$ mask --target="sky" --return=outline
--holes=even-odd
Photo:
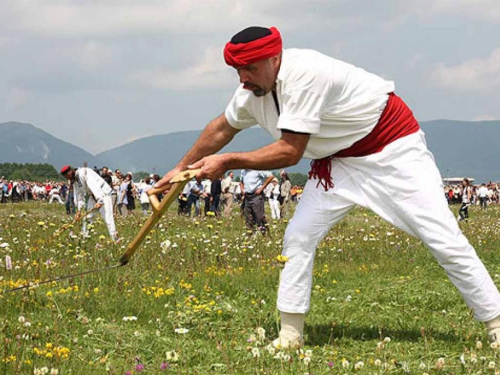
[[[410,106],[419,120],[449,119],[470,121],[500,120],[500,0],[252,0],[168,0],[0,0],[0,122],[15,121],[30,123],[51,134],[95,154],[146,136],[201,129],[213,118],[222,113],[238,84],[237,72],[225,65],[222,55],[223,46],[235,33],[249,26],[276,26],[282,33],[284,48],[310,48],[361,67],[395,82],[397,92]]]

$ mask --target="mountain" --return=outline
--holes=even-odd
[[[500,121],[482,121],[472,122],[445,120],[437,120],[420,123],[426,135],[428,147],[433,153],[437,164],[443,177],[474,177],[476,183],[492,181],[500,181]]]
[[[77,166],[82,165],[86,161],[89,166],[100,165],[103,163],[97,158],[83,149],[61,140],[54,137],[48,133],[30,124],[17,122],[0,123],[0,163],[46,163],[51,164],[58,169],[66,164]]]
[[[429,149],[433,152],[438,166],[443,177],[472,177],[477,182],[500,181],[500,121],[484,121],[472,122],[445,120],[434,120],[436,121],[421,122],[421,126],[425,133]],[[128,170],[135,171],[143,170],[162,174],[172,168],[198,137],[201,131],[185,131],[176,133],[146,137],[97,155],[106,164]],[[271,137],[261,128],[252,128],[238,133],[232,143],[224,148],[223,152],[252,150],[264,146],[272,141]],[[297,165],[287,169],[292,172],[308,173],[309,167],[309,160],[303,160]]]
[[[0,162],[35,163],[50,163],[59,169],[63,164],[81,166],[85,161],[90,166],[108,166],[112,168],[119,168],[123,171],[144,171],[162,174],[171,169],[188,150],[200,134],[200,131],[185,131],[161,135],[146,137],[104,152],[94,156],[80,148],[58,139],[32,125],[14,122],[0,124]],[[472,177],[477,182],[500,181],[500,121],[484,121],[472,122],[445,120],[421,122],[422,128],[426,134],[428,146],[433,153],[443,177]],[[224,148],[223,152],[254,150],[272,142],[271,137],[261,128],[256,127],[240,132],[230,144]],[[306,173],[309,169],[309,160],[302,160],[298,165],[287,169],[292,172]]]
[[[104,161],[105,164],[113,168],[117,167],[127,171],[146,171],[163,174],[175,166],[178,161],[189,149],[198,137],[201,131],[184,131],[173,133],[146,137],[116,148],[97,154],[98,158]],[[252,128],[238,133],[232,141],[221,152],[249,151],[265,146],[273,141],[269,134],[260,128]],[[304,160],[298,165],[289,170],[305,173],[309,162]]]

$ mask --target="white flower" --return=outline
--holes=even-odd
[[[385,337],[383,341],[386,343],[389,343],[391,340],[391,338],[389,337]]]
[[[268,345],[266,348],[269,354],[273,356],[275,355],[276,351],[276,350],[272,345]]]
[[[483,345],[481,341],[477,341],[476,344],[476,349],[481,350],[483,347]]]
[[[166,357],[167,361],[173,362],[177,362],[179,359],[179,357],[176,351],[169,351],[167,352],[166,353]]]
[[[58,375],[59,373],[58,369],[52,368],[50,372],[50,375]]]
[[[344,359],[343,359],[341,363],[342,363],[342,367],[346,369],[349,368],[350,364],[348,360]]]
[[[380,359],[376,359],[374,362],[374,364],[376,367],[380,367],[382,363],[382,362]]]
[[[311,357],[306,357],[308,356],[304,357],[303,361],[304,365],[309,366],[309,365],[311,361]]]
[[[93,329],[92,331],[91,329],[87,331],[88,336],[89,335],[93,335],[94,331],[93,333]]]
[[[161,336],[161,333],[158,329],[155,334],[157,335],[155,336],[159,336],[157,337]]]
[[[174,330],[176,333],[183,334],[187,334],[189,331],[189,329],[183,328],[177,328]]]
[[[488,364],[488,367],[490,370],[495,369],[496,364],[495,363],[494,361],[490,361]]]
[[[123,321],[136,321],[137,319],[137,317],[135,316],[126,317],[128,316],[124,317],[123,316]]]
[[[436,366],[438,369],[442,369],[445,365],[445,359],[442,357],[440,357],[436,362]]]
[[[23,316],[19,316],[18,320],[21,324],[25,322],[25,317]]]
[[[24,324],[24,326],[29,328],[31,325],[32,324],[28,321],[27,320]]]
[[[138,331],[135,331],[134,334],[135,337],[138,337],[142,334]]]
[[[253,358],[259,358],[260,356],[260,352],[259,348],[254,347],[251,351],[252,353]]]
[[[306,350],[305,352],[305,356],[308,357],[312,357],[313,353],[313,351],[311,350]]]
[[[422,370],[426,368],[426,364],[422,362],[419,364],[419,369]]]
[[[355,365],[355,367],[354,365],[355,370],[360,370],[364,367],[364,363],[362,361],[358,361]]]
[[[260,327],[257,328],[257,332],[259,339],[260,340],[264,340],[265,338],[265,336],[266,332],[264,328]]]
[[[465,360],[465,356],[463,352],[459,358],[462,365],[465,365],[466,364]]]
[[[0,248],[5,248],[9,247],[9,244],[6,242],[4,242],[0,244]]]
[[[40,369],[41,373],[43,374],[47,374],[49,371],[50,370],[46,367],[44,367]]]

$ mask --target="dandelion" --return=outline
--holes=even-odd
[[[280,263],[284,264],[285,263],[289,260],[289,257],[282,255],[278,255],[276,258],[276,260]]]
[[[183,328],[177,328],[173,331],[175,331],[175,333],[182,334],[187,334],[189,331],[189,329]]]
[[[363,369],[364,365],[365,364],[361,361],[358,361],[355,365],[355,367],[354,365],[355,370],[359,370]]]
[[[382,361],[380,359],[376,359],[374,362],[374,366],[379,367],[382,365]]]
[[[41,221],[37,223],[37,225],[42,226],[44,226],[46,223],[43,221]]]
[[[483,345],[481,341],[477,341],[476,344],[476,348],[477,350],[481,350],[483,347]]]

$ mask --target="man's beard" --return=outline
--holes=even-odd
[[[244,88],[249,90],[252,91],[255,96],[260,97],[265,96],[267,93],[264,89],[258,86],[248,82],[245,82],[244,84]],[[254,88],[254,90],[251,89]]]

